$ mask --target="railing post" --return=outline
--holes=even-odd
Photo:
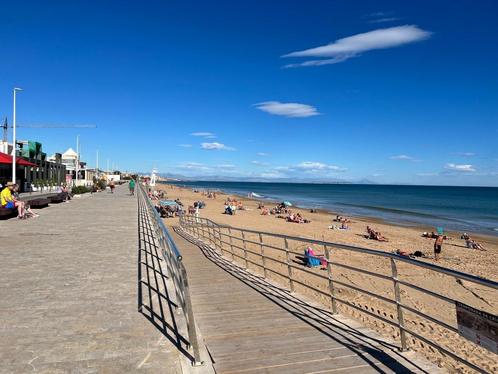
[[[288,246],[288,242],[287,238],[284,238],[285,250],[286,254],[286,258],[288,271],[288,275],[289,281],[290,291],[293,292],[295,291],[295,288],[292,275],[292,270],[289,250]]]
[[[403,308],[402,310],[400,287],[398,281],[398,276],[396,264],[394,258],[391,257],[390,260],[391,262],[392,276],[394,287],[394,292],[397,310],[397,314],[399,327],[400,331],[400,341],[401,345],[400,350],[405,351],[408,349],[407,344],[406,333],[404,329],[404,323]]]
[[[266,280],[267,276],[266,259],[264,251],[264,248],[262,235],[263,234],[259,233],[259,237],[260,247],[262,262],[264,277]]]
[[[223,242],[221,233],[221,229],[219,225],[217,225],[217,232],[219,245],[220,251],[221,256],[223,257]]]
[[[245,268],[247,271],[248,267],[247,254],[247,249],[246,244],[244,231],[241,231],[242,239],[243,243],[243,247],[245,264]]]
[[[190,296],[187,274],[185,268],[181,263],[180,269],[183,282],[184,294],[184,300],[187,313],[188,322],[187,325],[188,334],[189,338],[189,342],[193,350],[194,362],[194,366],[199,366],[204,364],[201,360],[198,339]]]
[[[209,228],[210,240],[212,244],[214,251],[217,252],[216,237],[215,232],[215,228],[213,223],[211,222],[209,222]]]
[[[231,261],[234,262],[234,253],[232,237],[231,230],[229,226],[228,228],[228,233],[229,237],[230,247],[231,259],[232,257]]]
[[[325,256],[327,263],[327,272],[328,276],[329,290],[331,295],[331,299],[332,309],[333,314],[337,314],[337,305],[335,295],[335,288],[333,283],[331,267],[330,256],[330,252],[329,248],[325,245],[324,246]]]

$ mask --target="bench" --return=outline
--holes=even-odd
[[[0,207],[0,219],[7,219],[13,217],[17,215],[17,209],[11,209],[3,207]]]
[[[36,198],[38,199],[28,200],[27,203],[30,207],[30,208],[39,209],[46,207],[49,205],[50,201],[48,198]]]
[[[64,197],[63,193],[59,193],[59,194],[52,196],[48,197],[50,203],[56,204],[64,202]]]

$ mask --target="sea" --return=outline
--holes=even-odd
[[[276,201],[288,201],[297,206],[305,208],[318,208],[345,215],[379,218],[391,223],[406,225],[420,225],[454,231],[467,231],[498,236],[498,188],[494,187],[423,186],[403,185],[330,184],[284,183],[197,181],[179,181],[170,183],[198,189],[215,190],[246,196],[250,193],[257,194],[258,198]]]

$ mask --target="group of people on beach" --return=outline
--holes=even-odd
[[[242,201],[229,197],[228,196],[224,203],[224,213],[229,215],[233,215],[235,214],[237,210],[246,210],[246,209],[243,204]]]
[[[312,222],[305,218],[299,213],[293,213],[291,209],[284,203],[279,204],[270,209],[266,208],[263,203],[259,202],[258,207],[261,211],[261,215],[273,215],[277,218],[284,218],[287,222],[300,223],[307,223]]]

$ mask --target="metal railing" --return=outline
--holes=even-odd
[[[176,297],[175,307],[178,313],[182,313],[186,322],[189,346],[193,352],[193,366],[203,365],[200,353],[200,347],[190,295],[189,287],[186,269],[182,262],[182,256],[169,232],[165,226],[159,214],[156,210],[139,180],[136,184],[138,190],[137,197],[141,199],[149,216],[155,236],[158,242],[168,270],[168,275],[172,281]],[[138,291],[141,292],[141,286]]]
[[[405,273],[423,276],[426,272],[437,273],[439,277],[449,276],[449,280],[459,282],[466,281],[485,288],[491,293],[493,300],[498,300],[498,283],[496,282],[392,253],[329,242],[239,228],[218,224],[208,219],[184,214],[180,219],[180,226],[184,231],[202,241],[230,261],[238,263],[246,269],[253,267],[262,273],[265,279],[271,278],[285,281],[292,292],[296,291],[296,286],[309,290],[330,300],[332,313],[337,313],[339,303],[383,322],[398,331],[401,352],[409,349],[407,334],[470,368],[482,373],[488,372],[459,354],[452,352],[467,340],[456,335],[447,348],[436,337],[425,336],[414,328],[407,327],[407,322],[424,321],[439,326],[442,330],[458,334],[455,320],[446,323],[441,316],[430,315],[420,304],[407,302],[419,293],[453,306],[462,301],[451,295],[445,295],[438,289],[432,290],[426,285],[418,285],[400,276],[400,269]],[[297,251],[291,242],[323,248],[324,254],[321,262],[327,275],[293,260],[298,256],[303,256],[303,251]],[[391,320],[386,313],[374,313],[373,308],[368,309],[357,302],[346,300],[347,291],[360,295],[369,300],[376,299],[392,311]],[[354,257],[359,255],[379,258],[387,261],[384,273],[376,268],[375,261],[366,269],[355,266]],[[384,295],[372,280],[371,289],[367,289],[368,281],[357,284],[350,280],[351,274],[356,274],[390,284],[390,295]],[[346,255],[342,259],[353,258],[352,265],[337,259],[342,257],[335,255],[340,251],[345,251]],[[321,288],[318,281],[309,282],[310,276],[322,282]],[[344,277],[344,281],[338,274]]]

